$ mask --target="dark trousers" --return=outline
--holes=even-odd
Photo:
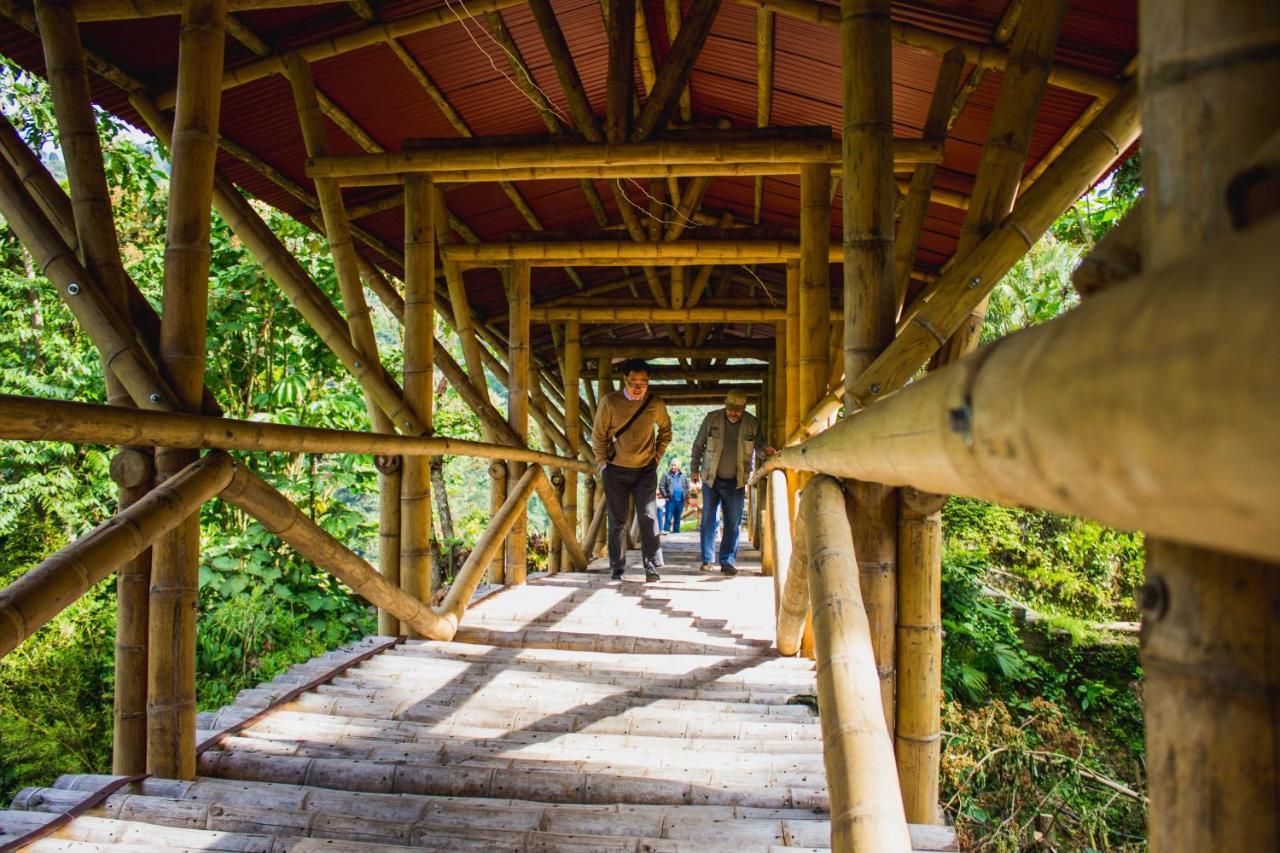
[[[704,564],[712,564],[718,511],[722,512],[724,521],[718,553],[718,560],[721,566],[732,565],[736,562],[745,497],[745,488],[737,485],[736,478],[717,478],[712,482],[704,482],[703,493],[703,509],[700,530],[701,558]]]
[[[659,539],[657,507],[657,467],[655,463],[643,468],[627,468],[610,464],[606,466],[603,476],[608,519],[608,533],[607,538],[610,567],[614,570],[626,568],[626,538],[630,501],[634,500],[638,517],[644,568],[656,568],[664,565]]]
[[[680,527],[685,502],[683,495],[680,499],[668,498],[665,509],[665,516],[663,525],[663,529],[670,532],[678,532]]]

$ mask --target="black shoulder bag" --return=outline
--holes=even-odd
[[[617,452],[617,439],[622,435],[630,428],[649,405],[653,398],[653,394],[648,394],[637,409],[627,421],[616,431],[609,437],[606,449],[606,455],[607,461],[611,462],[616,458]]]

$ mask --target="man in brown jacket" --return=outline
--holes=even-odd
[[[660,580],[658,569],[664,564],[660,545],[657,512],[657,465],[672,438],[671,421],[664,403],[649,393],[649,367],[642,359],[632,359],[623,364],[624,378],[623,387],[600,400],[592,434],[592,446],[595,462],[602,474],[608,518],[608,553],[613,580],[621,580],[626,566],[625,551],[629,504],[634,500],[638,517],[646,582]]]

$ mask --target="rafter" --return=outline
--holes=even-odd
[[[688,19],[684,23],[658,73],[653,89],[636,122],[631,138],[637,142],[647,139],[663,127],[676,107],[680,94],[688,80],[695,62],[710,32],[711,26],[722,0],[692,0]]]

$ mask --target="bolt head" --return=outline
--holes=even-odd
[[[869,386],[869,392],[873,395],[878,395],[881,391],[881,385],[878,383],[874,383]]]
[[[1163,618],[1168,609],[1168,588],[1162,577],[1154,576],[1147,580],[1135,595],[1136,602],[1147,622],[1156,622]]]
[[[154,404],[159,404],[163,399],[161,394],[154,392],[149,395],[149,401]]]
[[[353,361],[353,367],[358,369],[362,367],[362,363],[358,360]]]
[[[977,288],[981,282],[981,277],[975,276],[970,279],[967,286],[971,289]]]
[[[80,284],[72,282],[67,285],[66,290],[69,295],[73,296],[77,295],[80,291]]]

